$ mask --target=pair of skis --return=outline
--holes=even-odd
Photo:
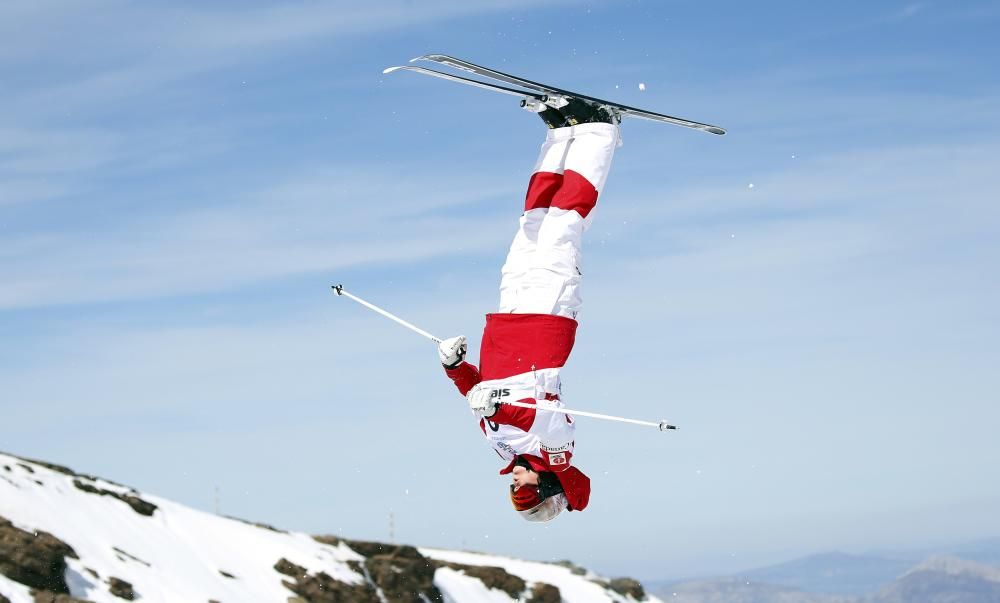
[[[400,71],[409,71],[522,98],[521,106],[529,110],[540,111],[547,105],[557,109],[565,105],[570,97],[605,107],[619,119],[627,116],[700,130],[721,136],[727,132],[720,127],[645,110],[547,85],[475,64],[465,60],[441,54],[428,54],[413,59],[409,62],[426,61],[432,62],[486,78],[493,81],[484,81],[423,67],[410,65],[389,67],[384,70],[384,74]]]

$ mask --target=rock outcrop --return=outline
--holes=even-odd
[[[102,496],[108,496],[120,500],[130,506],[135,512],[145,516],[152,516],[157,508],[153,503],[146,501],[134,494],[124,494],[97,487],[93,485],[77,479],[72,482],[76,488],[85,492]]]
[[[629,596],[638,601],[640,601],[646,598],[646,594],[641,583],[635,579],[624,577],[612,579],[607,586],[612,590],[624,596]]]
[[[58,594],[66,594],[70,592],[65,580],[66,558],[77,558],[75,551],[67,544],[45,532],[29,532],[16,528],[7,518],[0,517],[0,574],[29,587]]]
[[[113,595],[119,598],[130,601],[135,600],[136,596],[132,584],[124,580],[114,577],[110,577],[108,582],[109,586],[109,592]]]
[[[282,558],[274,566],[275,570],[292,579],[283,581],[284,586],[300,597],[299,603],[339,603],[345,601],[361,603],[381,603],[375,590],[369,583],[353,585],[338,581],[324,572],[309,574],[306,569]]]
[[[433,584],[434,574],[438,566],[431,560],[425,557],[413,546],[343,539],[329,536],[317,536],[317,541],[336,546],[341,543],[366,558],[361,571],[371,583],[377,589],[390,601],[404,603],[419,603],[427,600],[435,602],[443,601],[443,596]]]
[[[560,603],[562,599],[559,589],[553,585],[544,583],[538,583],[533,586],[531,594],[526,603]]]

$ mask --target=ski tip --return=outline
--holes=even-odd
[[[423,60],[437,60],[441,58],[445,58],[448,56],[445,55],[434,53],[429,54],[421,55],[410,60],[411,63]]]
[[[714,126],[709,126],[703,129],[710,133],[718,135],[726,135],[726,130],[722,128]]]
[[[399,70],[404,69],[404,67],[398,66],[393,66],[391,67],[386,68],[381,72],[384,74],[388,74]]]

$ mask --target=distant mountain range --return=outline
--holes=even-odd
[[[856,555],[835,552],[808,556],[781,564],[748,571],[739,576],[755,582],[764,582],[810,592],[849,595],[865,595],[873,592],[904,574],[919,561],[867,555]]]
[[[628,578],[607,579],[567,562],[553,563],[536,562],[472,552],[434,549],[296,533],[203,512],[94,476],[77,473],[66,467],[0,453],[0,603],[117,603],[134,600],[151,603],[427,603],[432,602],[625,603],[639,601],[662,603],[654,596],[648,596],[639,582]]]
[[[890,557],[879,554],[858,555],[831,553],[808,556],[785,563],[744,572],[736,576],[680,582],[648,583],[651,590],[666,600],[684,603],[1000,603],[1000,568],[991,564],[1000,558],[1000,538],[934,551],[893,552]]]

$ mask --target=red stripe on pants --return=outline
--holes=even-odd
[[[540,208],[548,208],[552,202],[554,196],[561,186],[563,182],[563,174],[548,172],[537,172],[531,176],[525,202],[525,211]]]
[[[591,212],[597,203],[598,192],[594,186],[582,175],[571,170],[565,170],[562,184],[551,201],[551,207],[567,210],[576,210],[584,219]]]

